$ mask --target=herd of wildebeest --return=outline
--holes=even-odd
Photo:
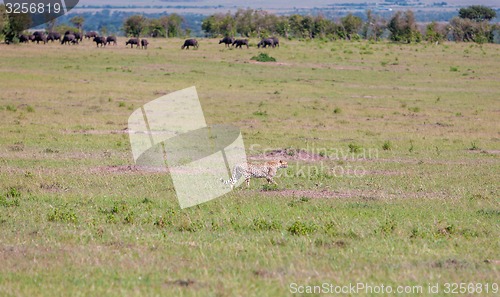
[[[91,31],[84,34],[78,32],[66,31],[64,35],[56,32],[52,32],[46,33],[41,31],[37,31],[32,34],[23,34],[19,35],[19,42],[22,43],[36,42],[37,44],[41,42],[45,44],[50,41],[53,42],[58,41],[62,44],[77,44],[85,39],[91,39],[95,42],[97,47],[104,47],[107,45],[117,45],[117,36],[99,36],[98,32]],[[243,46],[249,47],[249,39],[236,39],[233,37],[225,37],[219,41],[219,44],[223,44],[227,47],[243,48]],[[279,39],[276,37],[262,38],[256,47],[260,48],[273,47],[271,48],[279,47]],[[126,46],[130,45],[132,49],[135,45],[138,49],[139,45],[142,49],[146,49],[149,43],[147,39],[131,38],[124,42]],[[191,47],[198,48],[199,45],[197,39],[186,39],[180,49],[188,49]]]

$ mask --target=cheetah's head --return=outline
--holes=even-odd
[[[287,162],[282,160],[279,160],[280,168],[287,168],[288,166]]]

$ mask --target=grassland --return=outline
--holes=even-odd
[[[79,46],[43,45],[0,45],[0,296],[290,296],[290,283],[307,285],[363,283],[393,285],[422,285],[451,282],[500,283],[500,216],[499,181],[500,46],[475,44],[413,45],[359,42],[311,42],[285,41],[279,49],[228,50],[214,40],[200,40],[199,50],[180,51],[181,40],[153,40],[149,50],[130,49],[122,45],[98,49],[88,41]],[[241,127],[248,155],[256,159],[273,150],[282,150],[290,165],[277,179],[279,187],[267,188],[261,180],[253,181],[250,189],[240,188],[228,195],[196,207],[180,210],[169,174],[135,170],[125,129],[130,112],[161,95],[196,85],[209,124],[229,123]],[[249,59],[263,51],[278,61],[264,64]]]

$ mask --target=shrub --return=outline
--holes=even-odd
[[[385,141],[382,147],[384,151],[385,150],[392,150],[392,145],[390,141]]]
[[[261,53],[257,56],[254,56],[250,59],[260,62],[276,62],[276,60],[275,58],[270,56],[266,53]]]
[[[76,213],[72,210],[63,210],[59,208],[54,208],[52,212],[48,214],[47,218],[49,222],[58,222],[73,223],[77,223],[77,218]]]
[[[317,230],[317,225],[313,223],[309,224],[299,221],[295,221],[292,225],[287,228],[287,231],[291,233],[293,235],[307,235],[313,233]]]
[[[356,144],[350,144],[348,145],[350,153],[356,153],[360,152],[362,148],[360,148],[362,147]]]

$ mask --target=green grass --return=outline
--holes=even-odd
[[[147,51],[120,46],[97,49],[89,42],[67,48],[56,44],[0,45],[0,84],[3,90],[0,99],[0,296],[145,296],[290,296],[289,283],[320,285],[324,282],[339,284],[354,282],[391,285],[423,285],[450,282],[494,282],[499,280],[500,228],[498,127],[500,47],[493,45],[447,44],[439,46],[357,42],[284,42],[281,48],[265,50],[280,63],[251,63],[250,58],[258,54],[256,48],[248,51],[221,51],[217,40],[200,40],[199,51],[180,51],[181,40],[153,40]],[[131,111],[162,95],[196,85],[208,124],[226,123],[240,127],[249,156],[280,149],[290,165],[275,178],[278,185],[269,186],[265,180],[252,180],[249,190],[244,185],[229,194],[199,206],[180,210],[169,174],[158,172],[143,172],[129,169],[133,162],[126,127]],[[302,149],[315,157],[301,160]]]

